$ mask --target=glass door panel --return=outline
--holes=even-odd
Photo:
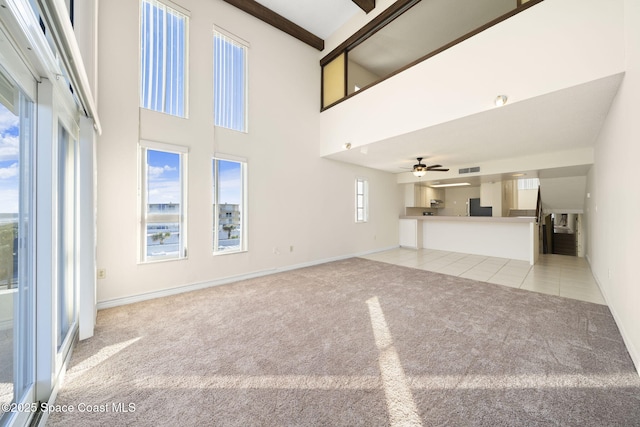
[[[0,70],[0,403],[20,403],[31,400],[34,380],[35,352],[34,316],[35,302],[33,265],[34,237],[32,222],[33,202],[33,145],[34,105],[15,86],[9,77]],[[0,425],[16,414],[9,412],[0,412]]]
[[[76,297],[75,274],[74,270],[75,262],[75,234],[76,190],[75,174],[76,156],[75,143],[63,126],[59,125],[58,142],[59,146],[59,169],[58,173],[59,179],[58,198],[59,207],[58,220],[58,262],[57,307],[58,326],[57,331],[57,345],[59,352],[75,321],[76,306],[75,305]]]

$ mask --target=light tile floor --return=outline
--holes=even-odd
[[[537,263],[533,266],[524,261],[427,249],[418,250],[399,248],[363,256],[363,258],[477,280],[507,286],[600,304],[606,304],[587,262],[584,258],[560,255],[545,254],[540,256]]]

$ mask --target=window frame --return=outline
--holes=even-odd
[[[17,182],[14,189],[17,190],[17,210],[11,236],[14,252],[10,261],[13,267],[7,277],[6,289],[0,289],[1,297],[12,301],[13,312],[8,319],[3,315],[4,331],[12,330],[11,361],[13,368],[11,375],[12,403],[28,405],[35,402],[36,366],[36,309],[36,224],[36,104],[23,88],[18,85],[11,72],[5,68],[5,64],[0,64],[0,76],[3,92],[0,96],[0,104],[18,119],[17,150],[17,158],[8,161],[15,161],[17,166]],[[15,425],[22,423],[26,424],[30,414],[15,412],[0,413],[0,424]],[[12,324],[8,329],[6,321]],[[0,53],[5,53],[0,46]]]
[[[218,128],[222,128],[242,133],[249,133],[249,99],[248,95],[249,91],[248,77],[249,73],[249,55],[250,43],[235,35],[217,26],[214,26],[213,33],[213,92],[213,118],[214,126]],[[226,42],[235,44],[242,48],[243,56],[243,84],[244,93],[242,98],[243,106],[243,122],[242,129],[238,129],[218,123],[216,104],[217,100],[216,89],[216,39],[219,34]]]
[[[529,190],[537,190],[539,187],[540,183],[539,178],[518,178],[517,181],[517,187],[518,191]]]
[[[65,359],[71,347],[74,335],[78,327],[78,312],[77,307],[79,290],[77,273],[78,237],[79,230],[77,226],[79,215],[79,186],[78,139],[77,130],[69,130],[60,119],[57,128],[57,209],[57,242],[58,248],[57,269],[58,275],[54,292],[56,296],[56,320],[57,350],[60,363]]]
[[[369,220],[369,186],[368,179],[363,177],[357,177],[355,180],[355,223],[367,223]],[[359,191],[359,184],[362,183],[362,187],[362,192]],[[362,211],[362,219],[360,219],[359,211]],[[362,204],[360,204],[360,196],[362,196]]]
[[[213,236],[212,249],[213,256],[218,256],[248,252],[248,189],[248,163],[246,158],[239,157],[218,153],[214,153],[212,159],[212,183],[211,187],[212,191],[212,234]],[[218,174],[217,161],[223,161],[239,163],[241,167],[241,199],[240,216],[241,234],[239,238],[240,242],[240,248],[236,250],[219,250],[218,245],[219,221],[220,213],[217,207],[219,205],[218,182]]]
[[[139,79],[139,86],[140,108],[185,119],[189,117],[189,30],[190,12],[176,4],[168,0],[140,0],[139,29]],[[165,13],[171,13],[175,15],[184,17],[184,32],[183,36],[184,48],[184,53],[181,66],[183,79],[182,84],[182,96],[183,110],[181,115],[170,112],[165,98],[167,91],[166,81],[168,81],[167,74],[167,70],[164,71],[163,86],[163,102],[162,110],[158,110],[144,105],[143,93],[145,80],[143,77],[144,73],[143,66],[144,57],[143,52],[143,16],[145,3],[147,3],[152,7],[158,4],[162,5],[165,9]],[[163,43],[163,56],[166,57],[167,48],[166,43]]]
[[[139,140],[139,172],[138,197],[139,201],[138,206],[138,247],[138,264],[144,264],[171,261],[178,261],[188,259],[187,231],[187,218],[188,188],[187,184],[188,168],[188,159],[189,147],[146,140]],[[148,159],[147,154],[148,150],[159,151],[179,155],[180,204],[178,216],[179,232],[179,243],[178,256],[171,255],[151,257],[147,257],[147,226],[150,222],[149,220],[147,207],[148,203]]]

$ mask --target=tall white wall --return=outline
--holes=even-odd
[[[319,158],[320,70],[317,51],[220,0],[173,0],[190,12],[189,119],[183,119],[139,109],[138,0],[108,0],[99,3],[99,110],[104,131],[98,143],[98,267],[107,269],[107,278],[98,282],[98,301],[105,301],[256,272],[261,272],[394,246],[398,244],[397,185],[394,175]],[[189,258],[185,260],[138,265],[137,247],[138,165],[137,145],[140,138],[189,146],[188,237]],[[248,158],[248,226],[249,250],[245,253],[213,256],[211,238],[212,218],[211,157],[216,152]],[[212,31],[215,24],[249,42],[249,133],[245,134],[214,128],[212,101]],[[370,221],[362,225],[354,222],[354,184],[356,176],[369,179],[370,203]]]
[[[586,199],[585,223],[589,231],[589,240],[587,246],[587,255],[594,273],[620,329],[636,367],[640,367],[640,272],[637,261],[640,250],[640,223],[637,218],[640,211],[640,194],[634,187],[637,177],[640,154],[640,122],[637,115],[640,110],[640,3],[636,0],[624,0],[625,23],[626,74],[597,143],[595,153],[595,164],[588,176],[587,189],[590,197]]]

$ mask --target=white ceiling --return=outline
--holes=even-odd
[[[519,102],[508,103],[504,106],[388,139],[331,154],[328,158],[369,167],[395,173],[407,172],[416,161],[415,157],[424,157],[423,164],[441,164],[447,167],[470,167],[498,159],[509,159],[584,148],[593,147],[621,81],[621,74],[609,77]]]
[[[315,35],[323,39],[326,39],[358,12],[364,13],[357,5],[350,0],[255,0],[259,3],[291,21]]]

